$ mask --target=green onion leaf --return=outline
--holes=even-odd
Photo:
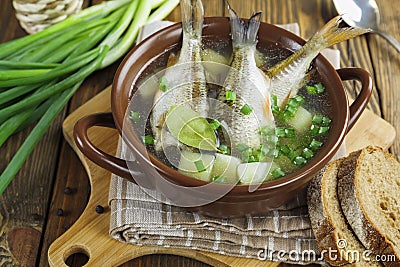
[[[211,127],[215,130],[217,130],[220,126],[221,124],[218,120],[214,119],[209,123]]]
[[[217,176],[213,177],[211,181],[213,182],[220,183],[227,183],[227,178],[223,176]]]
[[[324,86],[320,83],[316,84],[314,86],[316,89],[316,93],[319,94],[323,93],[325,90]]]
[[[272,171],[271,172],[272,177],[276,179],[285,176],[285,173],[280,169],[282,168],[277,168]]]
[[[246,150],[250,148],[246,145],[244,144],[238,144],[236,147],[237,150],[241,152],[245,151]]]
[[[322,136],[326,134],[329,130],[330,127],[328,126],[320,126],[318,131],[318,135]]]
[[[206,170],[205,166],[204,165],[202,160],[197,160],[199,161],[195,161],[194,163],[198,172],[202,172]]]
[[[228,146],[222,144],[217,148],[223,153],[221,154],[225,154],[229,155],[230,154],[230,150]]]
[[[290,138],[296,137],[295,136],[295,130],[291,128],[285,128],[285,137]]]
[[[162,76],[159,81],[159,90],[163,92],[166,92],[168,89],[168,81],[166,77],[164,76]]]
[[[288,153],[287,157],[292,161],[294,161],[299,155],[297,151],[296,150],[292,150]]]
[[[131,111],[130,115],[130,119],[135,123],[140,121],[140,114],[137,112]]]
[[[229,101],[235,101],[236,99],[236,92],[230,91],[226,91],[226,100]]]
[[[307,85],[306,88],[307,92],[311,95],[316,95],[317,93],[317,89],[313,86]]]
[[[313,135],[319,135],[319,131],[320,127],[318,125],[312,124],[310,127],[310,133]]]
[[[144,135],[146,136],[142,136],[142,140],[144,144],[149,145],[153,145],[154,143],[154,138],[150,135]]]
[[[249,115],[252,111],[253,110],[248,104],[244,104],[240,111],[240,112],[245,115]]]
[[[313,157],[314,155],[314,154],[311,149],[307,148],[304,148],[301,155],[306,159],[309,159]]]
[[[285,155],[288,155],[291,151],[291,149],[286,145],[284,145],[279,148],[281,152]]]
[[[323,116],[319,114],[315,114],[312,119],[312,122],[316,124],[318,124],[322,123],[323,120]]]
[[[317,140],[313,139],[310,143],[309,148],[314,151],[318,150],[323,144],[323,143]]]
[[[297,156],[293,161],[294,164],[297,165],[304,165],[307,161],[304,157],[300,156]]]
[[[331,119],[325,116],[323,116],[322,121],[322,125],[325,126],[329,126],[331,122]]]

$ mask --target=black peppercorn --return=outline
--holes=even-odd
[[[95,209],[96,213],[100,214],[104,212],[104,207],[100,205],[97,205]]]
[[[63,216],[64,212],[63,209],[59,208],[58,210],[57,208],[57,216]]]
[[[73,190],[69,187],[66,187],[64,190],[64,194],[68,195],[72,194]]]

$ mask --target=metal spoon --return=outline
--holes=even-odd
[[[387,40],[400,52],[400,43],[392,36],[386,32],[383,31],[379,28],[380,18],[379,10],[375,0],[333,0],[334,5],[339,14],[343,14],[343,19],[348,25],[356,27],[365,28],[370,28],[373,32],[378,34],[383,37]]]

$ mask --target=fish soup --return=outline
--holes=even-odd
[[[266,138],[271,142],[267,145],[262,144],[257,147],[250,147],[240,144],[232,145],[223,121],[219,121],[208,117],[198,119],[194,127],[203,127],[205,122],[209,125],[216,139],[211,149],[183,144],[177,135],[175,145],[166,147],[161,151],[156,151],[155,144],[161,140],[155,140],[150,119],[145,116],[138,116],[141,112],[132,108],[129,113],[135,128],[143,127],[145,132],[138,132],[148,150],[166,165],[196,179],[219,183],[257,184],[280,178],[297,170],[305,165],[316,155],[327,139],[331,123],[331,107],[328,94],[325,90],[318,72],[315,72],[294,97],[290,98],[284,107],[279,107],[276,103],[276,97],[271,95],[271,107],[275,122],[275,128],[265,127],[259,129],[260,138]],[[145,90],[139,90],[138,101],[147,106],[154,108],[153,99],[158,89],[168,90],[168,81],[163,80],[163,76],[159,74],[171,63],[171,59],[179,53],[179,47],[173,47],[152,62],[142,74],[140,79],[144,84],[150,79],[154,80],[151,88],[147,85]],[[232,56],[231,42],[216,42],[203,38],[202,60],[222,64],[229,64]],[[258,47],[255,56],[258,67],[264,71],[289,56],[293,52],[283,49],[273,42],[268,45]],[[209,99],[215,99],[222,86],[207,82],[208,94]],[[218,64],[217,67],[205,67],[206,79],[212,79],[219,75],[225,77],[227,73],[218,73]],[[171,120],[177,120],[177,115],[189,112],[185,107],[181,110],[177,109]],[[187,130],[185,123],[189,123],[191,116],[177,128],[181,130]],[[175,131],[170,129],[167,118],[164,126],[167,131]],[[247,131],[245,125],[242,131]],[[172,109],[168,112],[173,114]]]

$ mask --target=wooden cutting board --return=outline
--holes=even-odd
[[[89,114],[110,111],[110,86],[71,114],[63,123],[63,132],[66,139],[78,155],[88,174],[91,184],[91,195],[86,208],[80,217],[70,229],[52,243],[48,252],[49,266],[67,266],[64,260],[74,253],[84,253],[89,257],[88,266],[118,266],[134,258],[150,254],[168,254],[181,255],[201,261],[214,266],[278,266],[280,263],[260,261],[256,259],[248,259],[221,255],[212,253],[193,250],[175,249],[160,247],[137,246],[119,242],[109,236],[109,226],[110,210],[108,206],[108,193],[111,174],[90,161],[77,149],[73,140],[73,128],[77,120]],[[348,153],[368,145],[376,145],[387,148],[393,143],[395,136],[395,130],[391,125],[369,110],[366,110],[351,131],[346,136],[346,149]],[[106,128],[96,128],[89,132],[89,136],[94,143],[108,153],[115,154],[118,141],[118,131]],[[102,205],[105,209],[104,213],[98,215],[95,211],[96,205]]]

